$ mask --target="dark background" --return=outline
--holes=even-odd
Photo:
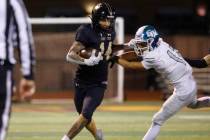
[[[118,16],[124,17],[125,21],[125,32],[131,34],[135,33],[137,28],[145,24],[149,24],[154,25],[157,29],[161,30],[161,33],[166,34],[172,35],[177,34],[197,34],[206,35],[210,34],[210,25],[209,11],[210,1],[206,0],[129,0],[108,0],[106,1],[110,4],[115,8],[117,17]],[[95,4],[102,1],[96,0],[35,0],[24,0],[27,8],[29,12],[30,17],[81,17],[89,15],[85,9],[86,4]],[[207,13],[199,15],[197,11],[199,7]]]

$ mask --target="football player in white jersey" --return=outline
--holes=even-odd
[[[117,63],[121,65],[126,68],[131,68],[135,69],[142,68],[148,69],[152,68],[154,69],[168,79],[174,87],[174,90],[172,96],[168,98],[161,108],[153,117],[151,126],[142,140],[155,140],[159,133],[161,127],[164,123],[168,119],[181,109],[186,106],[190,108],[195,109],[203,107],[210,107],[210,97],[204,97],[197,99],[197,94],[196,96],[197,88],[196,83],[192,75],[192,68],[176,49],[173,48],[159,37],[159,35],[153,26],[148,25],[140,27],[136,33],[135,38],[131,40],[128,44],[129,47],[134,49],[135,53],[140,57],[142,57],[142,62],[131,62],[124,59],[118,57]],[[209,56],[203,59],[206,60],[202,62],[198,60],[196,62],[189,62],[195,64],[195,66],[201,65],[201,67],[207,67],[209,63]]]

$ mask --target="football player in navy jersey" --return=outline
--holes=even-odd
[[[75,87],[74,104],[75,102],[76,109],[79,114],[79,116],[70,129],[67,134],[63,136],[62,140],[72,140],[85,126],[89,130],[96,140],[103,140],[103,135],[101,130],[97,129],[94,121],[91,117],[96,109],[102,102],[107,85],[108,67],[108,61],[107,61],[115,48],[119,48],[124,45],[113,45],[115,38],[114,21],[115,23],[115,15],[114,11],[111,6],[107,3],[99,3],[93,8],[91,18],[92,22],[90,23],[92,24],[82,25],[78,28],[75,39],[66,57],[67,61],[73,63],[79,64],[76,73],[75,82],[74,80]],[[96,51],[92,50],[92,55],[87,59],[80,57],[79,53],[82,49],[86,49],[88,48],[92,48],[96,50],[100,51],[98,55],[95,55]]]

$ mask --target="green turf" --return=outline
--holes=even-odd
[[[60,140],[63,135],[67,131],[77,115],[74,111],[74,108],[72,104],[66,104],[58,105],[54,104],[46,105],[17,104],[14,105],[7,140]],[[150,125],[150,121],[153,115],[157,111],[137,111],[113,112],[105,111],[107,112],[97,111],[94,116],[96,122],[98,127],[104,129],[105,139],[108,140],[140,140],[143,136]],[[184,109],[179,113],[171,119],[162,127],[158,140],[210,140],[210,110],[201,110],[191,111]],[[92,136],[86,131],[88,130],[84,130],[73,140],[93,140]],[[159,103],[127,103],[125,104],[130,106],[134,105],[159,105]]]

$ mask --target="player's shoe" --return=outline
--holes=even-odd
[[[210,97],[208,96],[204,96],[206,97],[202,97],[198,99],[199,104],[198,105],[199,107],[197,108],[206,107],[210,107]]]
[[[210,97],[208,97],[207,101],[208,103],[207,102],[207,107],[210,107]]]
[[[101,129],[98,129],[96,133],[96,139],[94,140],[104,140],[104,138],[103,133]]]
[[[61,140],[70,140],[70,138],[66,135],[64,135]]]

